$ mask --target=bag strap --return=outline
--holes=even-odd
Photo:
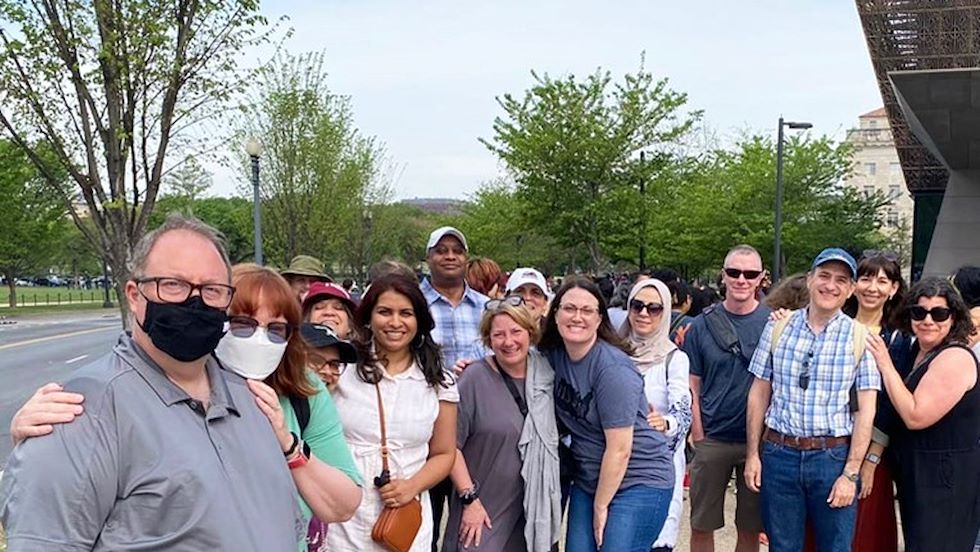
[[[308,398],[289,395],[289,400],[297,418],[300,431],[300,437],[302,437],[309,423],[310,417],[310,407]]]
[[[750,362],[752,358],[747,358],[743,353],[741,345],[735,328],[731,320],[722,311],[721,306],[715,305],[705,310],[703,314],[706,326],[714,341],[720,348],[736,356],[742,357],[746,362]]]
[[[383,473],[389,473],[388,450],[386,434],[386,426],[384,408],[379,384],[375,383],[380,424],[381,440],[381,445],[382,467]]]
[[[669,383],[669,369],[672,359],[674,355],[678,350],[677,348],[673,348],[667,355],[665,359],[665,381]]]
[[[500,374],[507,388],[518,407],[518,408],[524,418],[528,413],[528,407],[524,398],[520,396],[513,378],[500,367],[496,360],[495,355],[491,355],[490,359],[496,369]]]

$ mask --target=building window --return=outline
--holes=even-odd
[[[897,227],[899,222],[898,217],[898,212],[894,209],[888,209],[886,216],[886,225],[889,227]]]
[[[870,197],[874,194],[875,190],[873,185],[865,185],[863,189],[865,195]]]
[[[894,163],[890,163],[890,172],[891,176],[896,177],[902,174],[901,164],[896,162],[892,162]]]
[[[872,162],[868,162],[870,163],[865,163],[865,171],[866,175],[871,176],[875,176],[876,174],[876,163]]]
[[[877,126],[878,121],[875,119],[870,119],[869,122],[869,127],[872,128],[876,128]]]
[[[889,184],[889,198],[894,199],[898,198],[901,194],[900,190],[900,186],[897,184]]]

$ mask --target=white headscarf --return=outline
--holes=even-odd
[[[620,329],[620,335],[628,339],[635,351],[633,359],[640,372],[645,372],[657,364],[663,363],[669,353],[678,347],[670,340],[669,331],[671,319],[671,294],[667,285],[658,279],[650,278],[637,283],[630,292],[627,302],[627,308],[629,312],[629,304],[642,289],[649,287],[656,288],[661,297],[661,302],[664,308],[661,316],[659,325],[653,333],[647,336],[641,336],[634,332],[628,314]]]

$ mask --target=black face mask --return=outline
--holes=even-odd
[[[229,319],[225,311],[207,306],[200,296],[192,296],[182,303],[160,303],[148,300],[144,321],[140,326],[148,335],[155,346],[163,352],[179,361],[188,362],[199,359],[213,352],[225,332],[225,323]]]

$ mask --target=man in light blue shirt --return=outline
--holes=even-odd
[[[748,395],[745,481],[752,491],[761,492],[762,514],[772,552],[803,550],[806,519],[813,523],[819,551],[849,552],[856,522],[856,498],[859,488],[858,474],[870,441],[880,377],[870,351],[856,344],[857,323],[840,311],[845,301],[853,294],[857,271],[853,257],[842,249],[827,248],[816,257],[807,278],[810,300],[808,307],[793,314],[773,343],[774,322],[767,324],[748,369],[755,377]],[[856,394],[856,406],[850,395]]]

